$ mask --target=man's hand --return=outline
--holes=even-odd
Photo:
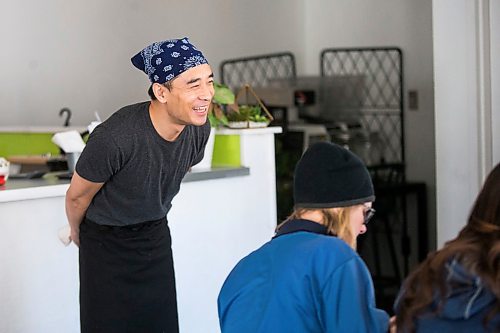
[[[396,316],[392,316],[390,319],[389,324],[389,333],[396,333],[397,331],[396,320]]]
[[[70,239],[70,240],[74,242],[75,245],[79,247],[80,246],[79,235],[79,228],[71,228]]]
[[[79,232],[80,224],[85,216],[87,209],[96,193],[101,189],[104,183],[97,183],[91,182],[83,178],[75,171],[72,178],[70,186],[66,194],[66,213],[71,230],[70,235],[71,240],[78,246],[80,245]]]
[[[66,246],[68,246],[71,242],[71,238],[70,236],[71,230],[69,225],[65,225],[65,226],[59,229],[58,233],[58,237],[62,243]]]

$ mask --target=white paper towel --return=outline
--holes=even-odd
[[[54,134],[51,141],[61,148],[64,152],[69,153],[81,153],[85,146],[85,144],[80,134],[75,130],[71,130],[73,131],[61,132]]]
[[[102,123],[99,121],[92,121],[87,127],[89,134],[91,134],[96,127],[100,124]]]
[[[61,242],[66,246],[67,246],[71,243],[70,232],[71,230],[69,225],[65,225],[67,226],[61,227],[58,231],[58,237]]]

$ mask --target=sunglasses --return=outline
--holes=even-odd
[[[364,213],[364,220],[363,224],[367,225],[371,219],[372,219],[375,214],[376,210],[372,208],[368,208]]]

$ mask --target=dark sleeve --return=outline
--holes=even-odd
[[[207,118],[207,122],[205,124],[201,126],[200,130],[197,131],[198,135],[196,137],[195,143],[197,146],[196,148],[197,154],[191,166],[198,164],[203,158],[204,157],[204,153],[205,147],[207,143],[212,129],[208,120]]]
[[[87,180],[100,183],[105,182],[113,175],[117,173],[120,168],[121,160],[120,156],[120,151],[115,141],[109,131],[108,132],[104,126],[100,126],[92,132],[82,153],[76,165],[76,171],[79,175]]]
[[[388,332],[389,315],[384,311],[376,308],[375,301],[373,284],[369,273],[364,263],[359,257],[354,257],[335,270],[327,280],[322,290],[322,294],[323,310],[321,314],[327,332]]]

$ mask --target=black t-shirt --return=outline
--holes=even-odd
[[[209,121],[202,126],[186,126],[177,139],[172,142],[164,140],[155,130],[149,115],[150,101],[123,107],[95,129],[90,136],[86,146],[80,157],[76,166],[76,172],[82,177],[92,182],[105,183],[93,199],[86,213],[87,218],[99,224],[121,226],[155,220],[165,217],[170,209],[173,197],[179,192],[181,181],[191,166],[201,161],[210,131]]]

